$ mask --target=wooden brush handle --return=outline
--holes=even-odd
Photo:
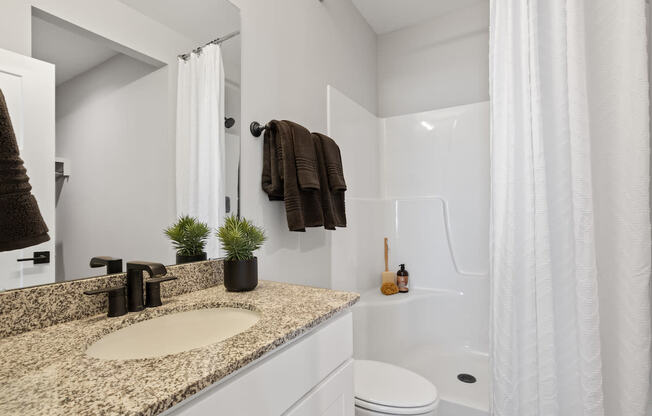
[[[386,236],[384,239],[384,255],[385,267],[385,271],[388,272],[388,239]]]

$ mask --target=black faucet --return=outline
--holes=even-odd
[[[122,273],[123,269],[122,268],[122,259],[115,258],[107,256],[99,256],[93,257],[90,261],[90,267],[94,268],[106,266],[107,268],[107,274]]]
[[[125,286],[118,286],[116,287],[104,288],[100,289],[84,291],[83,293],[86,295],[94,295],[98,294],[107,293],[108,297],[108,317],[115,317],[125,315],[127,312],[125,297]]]
[[[146,293],[146,302],[145,306],[149,308],[161,306],[162,304],[160,292],[160,283],[173,280],[177,280],[177,277],[171,276],[166,277],[152,278],[145,281]]]
[[[144,309],[143,295],[144,295],[143,286],[143,271],[146,271],[150,277],[167,275],[167,270],[164,265],[158,263],[138,261],[131,261],[126,264],[127,272],[127,282],[126,286],[127,292],[127,301],[128,311],[131,312],[140,311]]]

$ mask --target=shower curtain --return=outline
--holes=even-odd
[[[176,206],[178,215],[191,214],[207,224],[213,230],[222,223],[225,213],[225,164],[224,87],[225,79],[220,45],[211,44],[204,47],[200,53],[191,53],[186,60],[179,58],[178,67],[176,141]],[[212,231],[206,247],[209,258],[219,256],[219,243]]]
[[[646,40],[645,0],[491,0],[490,42],[492,195],[491,208],[491,324],[492,414],[501,416],[560,415],[644,416],[650,375],[650,306],[649,109]]]

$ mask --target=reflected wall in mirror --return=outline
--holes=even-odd
[[[222,183],[214,188],[191,189],[189,199],[217,201],[220,209],[211,216],[220,218],[239,211],[240,105],[240,11],[227,0],[104,0],[70,16],[63,5],[53,5],[47,10],[32,8],[31,25],[32,59],[0,49],[0,87],[5,93],[35,195],[44,213],[52,241],[47,245],[0,253],[0,290],[4,290],[106,274],[106,267],[90,268],[89,261],[94,256],[109,256],[129,260],[146,260],[169,264],[175,263],[175,251],[163,231],[182,214],[199,215],[179,201],[179,189],[194,188],[186,183],[180,184],[176,165],[195,175],[191,179],[199,183],[208,168]],[[219,44],[222,68],[215,112],[222,119],[219,126],[200,120],[203,129],[213,129],[210,159],[201,160],[201,168],[194,169],[192,155],[184,154],[190,130],[196,127],[180,128],[176,122],[184,104],[176,99],[184,95],[178,84],[180,55],[187,54],[208,43],[233,33],[233,37]],[[18,81],[2,74],[20,72],[16,65],[44,66],[42,75],[21,77]],[[44,91],[53,90],[55,106],[48,106],[46,92],[39,100],[28,95],[34,86],[21,83],[46,84]],[[94,19],[98,7],[104,10],[107,19],[133,22],[109,28]],[[33,257],[34,251],[50,251],[50,263],[16,260]],[[51,134],[33,134],[32,123],[44,124],[52,116]],[[47,163],[30,164],[30,152],[41,153]],[[219,247],[209,242],[208,258],[219,257]],[[55,75],[48,79],[48,66],[43,61],[53,65]],[[23,72],[34,74],[39,72],[26,67]],[[217,221],[212,219],[200,217],[203,222]]]

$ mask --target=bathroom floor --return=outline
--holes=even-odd
[[[488,354],[466,350],[444,351],[426,347],[409,350],[399,364],[424,376],[437,386],[441,399],[446,402],[444,407],[456,407],[456,415],[461,415],[460,411],[468,410],[468,415],[488,415],[489,407],[489,387]],[[458,375],[463,373],[472,375],[476,378],[476,383],[466,383],[458,380]]]

